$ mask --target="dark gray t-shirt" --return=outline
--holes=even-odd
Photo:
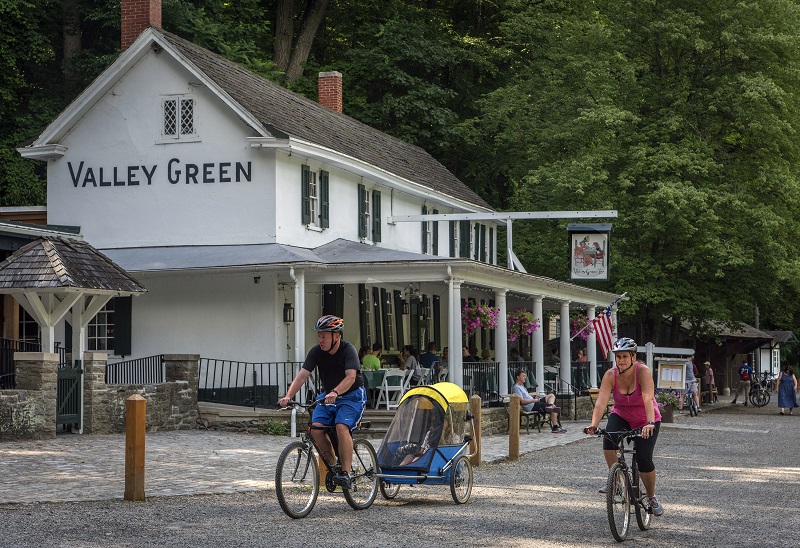
[[[346,369],[356,369],[356,380],[346,393],[349,393],[363,385],[360,362],[358,358],[358,353],[354,346],[341,339],[337,353],[332,355],[328,352],[324,351],[317,345],[310,350],[303,365],[303,369],[313,372],[316,366],[319,371],[325,393],[332,391],[345,377]]]

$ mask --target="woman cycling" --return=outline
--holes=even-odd
[[[603,377],[593,412],[591,426],[586,429],[587,434],[595,434],[610,397],[613,392],[614,402],[606,427],[606,431],[613,432],[641,428],[641,438],[635,438],[636,460],[642,481],[646,490],[654,516],[661,516],[665,511],[655,495],[656,472],[652,458],[661,422],[661,416],[654,399],[654,382],[649,368],[644,364],[636,360],[637,345],[635,341],[629,338],[621,338],[614,343],[612,350],[615,355],[616,366],[607,371]],[[617,439],[604,439],[603,443],[604,457],[609,467],[617,461]],[[599,492],[606,493],[605,485]]]

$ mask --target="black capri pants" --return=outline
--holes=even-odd
[[[634,446],[636,451],[635,458],[639,471],[645,473],[651,472],[655,470],[655,466],[653,462],[653,454],[661,422],[655,422],[654,432],[646,439],[640,437],[634,438]],[[607,432],[630,430],[631,428],[630,424],[615,413],[611,413],[608,420],[605,428]],[[607,436],[603,438],[603,450],[614,450],[618,449],[619,436],[610,436],[614,441],[609,440]]]

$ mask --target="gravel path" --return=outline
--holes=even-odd
[[[0,545],[5,546],[335,546],[529,546],[534,543],[549,547],[615,546],[607,524],[604,498],[596,492],[605,479],[599,440],[589,438],[569,444],[535,451],[514,462],[487,463],[475,469],[474,497],[464,506],[454,505],[447,487],[404,487],[395,501],[378,500],[368,511],[352,511],[340,495],[323,493],[309,517],[302,520],[290,520],[281,512],[272,489],[235,494],[153,497],[144,502],[110,501],[0,505]],[[697,418],[679,417],[675,425],[664,425],[657,447],[658,491],[667,512],[645,533],[634,525],[627,546],[759,548],[797,545],[800,474],[797,458],[800,417],[779,417],[774,405],[760,410],[724,405]],[[572,428],[583,427],[581,422],[567,425]]]

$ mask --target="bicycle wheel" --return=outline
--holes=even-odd
[[[633,499],[636,518],[639,529],[643,531],[647,530],[650,526],[652,515],[648,510],[649,506],[649,500],[647,500],[647,495],[641,480],[638,469],[635,463],[632,466],[632,483]]]
[[[769,394],[762,390],[760,390],[756,393],[753,404],[758,407],[766,406],[769,402],[770,398]]]
[[[607,511],[610,528],[613,536],[619,542],[623,542],[627,536],[630,524],[630,500],[626,475],[625,471],[620,463],[615,463],[610,467],[607,483]]]
[[[467,502],[471,495],[473,480],[472,467],[471,463],[467,457],[462,455],[456,461],[450,472],[450,487],[453,500],[458,504],[463,504]]]
[[[693,394],[689,394],[689,405],[690,417],[693,416],[697,416],[698,414],[697,409],[697,405]]]
[[[296,519],[303,518],[311,511],[315,504],[319,493],[319,471],[316,458],[309,446],[304,443],[297,441],[288,445],[280,455],[277,464],[275,480],[276,495],[283,511],[289,516]]]
[[[349,505],[356,510],[365,509],[372,505],[376,497],[378,489],[378,479],[376,475],[379,471],[375,450],[367,440],[359,439],[354,441],[354,447],[351,477],[351,485],[349,489],[343,489],[343,493]]]
[[[397,495],[400,489],[400,485],[391,483],[385,480],[382,480],[379,485],[381,494],[385,499],[389,500],[394,499]]]

